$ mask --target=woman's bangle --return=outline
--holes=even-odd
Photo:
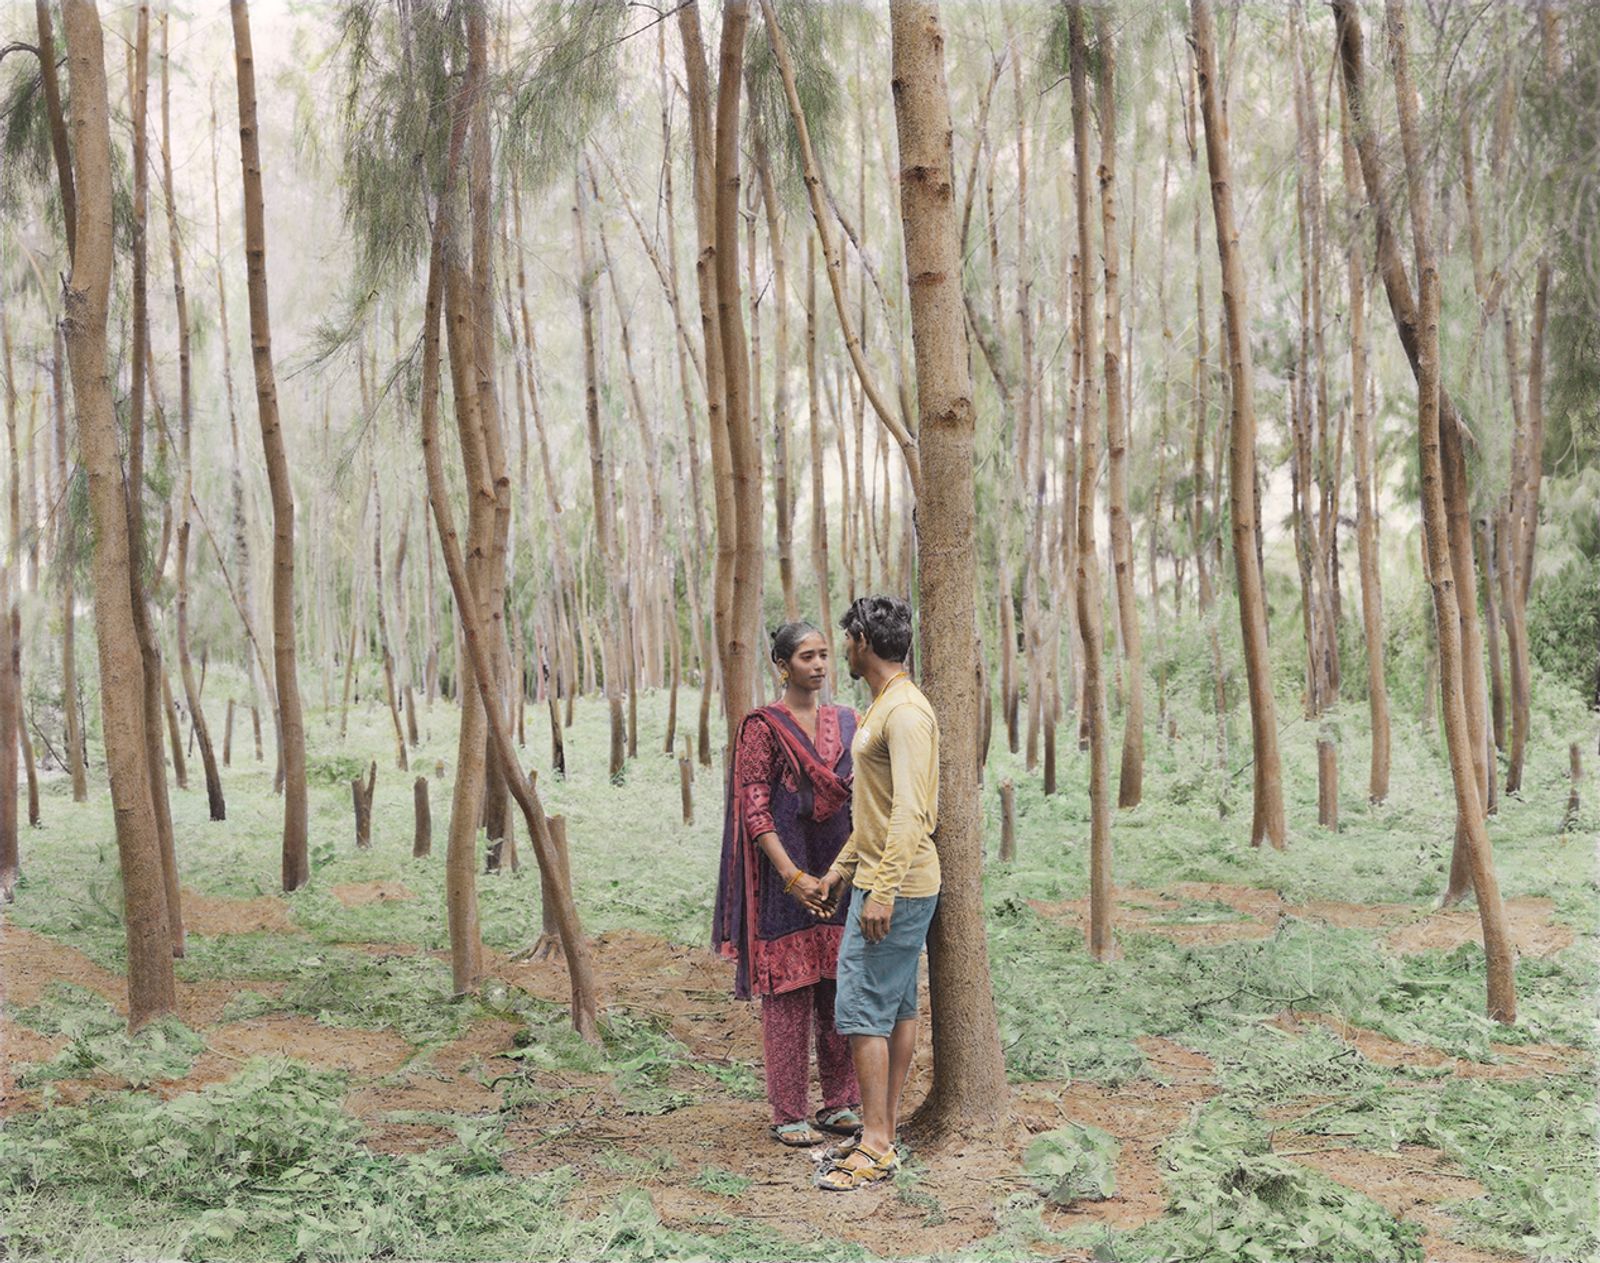
[[[790,893],[797,882],[805,874],[805,870],[797,867],[794,873],[785,884],[783,891],[786,894]]]

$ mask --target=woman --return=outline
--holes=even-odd
[[[818,1129],[846,1136],[860,1129],[859,1091],[847,1040],[834,1029],[835,969],[846,909],[843,904],[818,916],[819,877],[826,873],[850,834],[851,743],[858,718],[850,708],[818,703],[827,680],[829,651],[822,633],[808,622],[790,622],[773,634],[771,656],[783,682],[782,698],[745,716],[737,737],[727,808],[713,937],[713,948],[736,961],[735,995],[742,1000],[761,995],[766,1081],[775,1140],[801,1148],[822,1142]],[[809,1045],[813,1025],[823,1105],[813,1117],[809,1110]]]

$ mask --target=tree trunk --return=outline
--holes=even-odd
[[[714,253],[717,309],[725,396],[725,419],[735,515],[735,547],[723,683],[729,741],[755,700],[758,660],[752,638],[759,621],[763,557],[762,526],[763,512],[759,446],[755,439],[750,392],[750,362],[740,296],[738,228],[740,224],[739,115],[749,9],[748,0],[724,0],[717,92],[715,144]]]
[[[1115,952],[1112,924],[1112,892],[1110,814],[1108,779],[1109,766],[1101,586],[1093,521],[1099,458],[1094,417],[1097,411],[1093,369],[1095,345],[1093,290],[1085,271],[1079,289],[1078,330],[1083,380],[1077,499],[1075,592],[1082,643],[1084,679],[1083,715],[1087,722],[1090,754],[1089,791],[1091,817],[1089,949],[1097,960],[1108,960]],[[1075,206],[1080,260],[1092,258],[1092,232],[1089,214],[1089,117],[1087,71],[1088,55],[1083,4],[1077,1],[1069,6],[1070,73],[1075,162]]]
[[[1365,263],[1358,233],[1351,234],[1347,250],[1352,424],[1351,428],[1357,513],[1357,540],[1369,701],[1371,748],[1369,772],[1369,802],[1385,802],[1389,788],[1391,731],[1385,668],[1381,581],[1378,566],[1376,522],[1375,445],[1367,403],[1367,345],[1365,291]],[[1346,91],[1341,77],[1342,159],[1346,198],[1353,212],[1362,203],[1358,160],[1351,132]]]
[[[133,164],[131,234],[133,249],[128,455],[125,494],[131,569],[129,579],[135,628],[143,661],[144,733],[148,774],[161,847],[169,924],[175,957],[184,955],[184,937],[174,837],[166,779],[162,717],[165,674],[151,618],[144,578],[147,568],[158,575],[164,567],[161,558],[151,568],[146,566],[144,520],[145,395],[150,367],[147,289],[146,214],[148,178],[147,135],[148,5],[141,5],[137,11],[134,53],[130,61]],[[181,746],[172,723],[174,771],[182,771]]]
[[[1144,751],[1144,721],[1142,643],[1133,566],[1132,527],[1128,509],[1127,471],[1128,423],[1123,397],[1116,191],[1116,67],[1111,22],[1106,8],[1096,13],[1098,114],[1102,149],[1098,174],[1101,199],[1105,293],[1105,331],[1104,346],[1105,406],[1109,486],[1109,528],[1125,674],[1125,712],[1118,795],[1118,808],[1136,807],[1141,800]]]
[[[355,846],[361,850],[369,849],[371,844],[372,799],[375,788],[376,772],[376,762],[372,761],[366,778],[358,776],[351,781],[354,816]]]
[[[272,603],[273,607],[274,682],[285,796],[282,847],[282,883],[285,890],[297,890],[309,880],[308,828],[305,736],[297,674],[294,617],[294,503],[288,461],[279,415],[271,343],[261,162],[257,122],[254,66],[247,0],[230,0],[237,66],[251,338],[259,417],[274,520]]]
[[[75,654],[76,595],[73,574],[77,559],[66,546],[67,531],[63,520],[67,482],[67,417],[65,403],[65,383],[66,369],[61,331],[58,326],[53,335],[53,403],[55,415],[57,482],[59,490],[56,504],[58,543],[58,555],[63,558],[61,603],[62,625],[61,667],[62,673],[62,704],[65,716],[66,759],[75,802],[85,802],[88,796],[86,759],[80,723]]]
[[[432,831],[428,780],[426,776],[419,776],[415,779],[413,788],[414,808],[414,837],[412,854],[414,858],[426,857],[431,853]]]
[[[1487,967],[1488,1015],[1506,1025],[1515,1022],[1514,950],[1508,936],[1485,823],[1468,716],[1466,677],[1481,666],[1464,660],[1456,576],[1447,513],[1447,481],[1441,449],[1442,408],[1439,368],[1439,278],[1432,239],[1431,201],[1417,124],[1418,100],[1411,78],[1403,0],[1388,0],[1386,11],[1418,276],[1416,339],[1419,412],[1418,440],[1423,502],[1424,539],[1438,630],[1441,688],[1457,812],[1477,894]],[[1360,36],[1352,0],[1335,0],[1342,55],[1352,113],[1358,128],[1367,125],[1361,82]],[[1476,584],[1466,587],[1466,600],[1473,600]]]
[[[1256,549],[1256,421],[1246,282],[1235,222],[1227,121],[1218,99],[1213,22],[1209,0],[1191,0],[1200,100],[1220,261],[1232,400],[1229,463],[1230,503],[1239,606],[1249,689],[1253,746],[1253,794],[1252,845],[1259,845],[1264,836],[1280,850],[1287,842],[1281,768],[1267,635],[1267,621],[1260,563]]]
[[[10,903],[14,897],[14,888],[20,876],[17,781],[19,697],[17,681],[10,667],[13,658],[15,627],[9,615],[11,592],[10,565],[0,564],[0,638],[0,902]],[[10,403],[10,377],[5,384]]]
[[[192,737],[198,742],[206,784],[210,820],[224,821],[226,809],[220,774],[192,665],[188,620],[188,567],[193,489],[191,362],[187,299],[172,168],[170,120],[170,91],[168,45],[168,15],[162,15],[162,173],[169,229],[169,248],[178,334],[181,488],[176,529],[176,594],[175,601],[176,643],[181,679],[190,716]]]
[[[109,124],[102,33],[93,0],[66,0],[63,7],[71,86],[74,172],[79,201],[73,233],[74,259],[65,295],[64,327],[78,413],[81,455],[88,480],[93,524],[93,574],[100,667],[102,719],[123,886],[129,986],[129,1026],[132,1031],[177,1008],[165,885],[144,740],[143,669],[133,617],[127,512],[117,451],[116,422],[106,348],[107,305],[113,260],[113,207]]]
[[[929,475],[918,495],[917,519],[922,663],[925,686],[941,727],[938,849],[943,875],[940,908],[929,938],[935,1069],[930,1095],[916,1118],[920,1127],[935,1134],[989,1130],[1005,1112],[1008,1095],[988,961],[983,912],[981,815],[977,779],[976,581],[974,475],[974,413],[962,304],[960,254],[954,200],[950,108],[944,70],[944,37],[936,5],[897,0],[891,5],[892,81],[900,158],[900,188],[921,433]]]
[[[445,253],[469,108],[486,75],[482,34],[470,40],[466,81],[454,109],[444,185],[435,221],[429,264],[423,335],[420,424],[429,498],[445,566],[461,622],[462,639],[479,705],[477,713],[487,721],[488,734],[511,793],[522,809],[542,876],[561,877],[556,894],[558,931],[568,963],[572,1017],[575,1028],[588,1040],[598,1040],[596,1000],[589,952],[562,864],[538,795],[515,759],[511,738],[493,683],[493,672],[478,597],[465,564],[448,499],[438,435],[440,310],[443,305]],[[469,23],[482,24],[483,8],[475,6],[468,14]],[[465,854],[470,879],[472,854]],[[457,893],[447,884],[447,901]]]

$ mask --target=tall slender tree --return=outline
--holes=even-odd
[[[77,213],[71,230],[73,263],[65,294],[64,326],[93,524],[93,580],[100,668],[102,721],[122,880],[127,954],[130,1031],[176,1009],[176,994],[162,861],[144,742],[144,669],[134,622],[128,524],[107,349],[107,312],[113,261],[112,163],[103,39],[98,10],[93,0],[64,0],[63,11],[71,92],[72,159]]]
[[[274,687],[279,725],[285,801],[282,843],[282,883],[285,890],[296,890],[310,880],[305,735],[297,672],[294,611],[294,502],[287,453],[280,418],[272,352],[266,260],[264,195],[256,104],[255,71],[247,0],[230,0],[236,64],[251,338],[259,417],[274,519],[272,585]]]
[[[1259,845],[1264,837],[1281,850],[1287,843],[1280,754],[1267,639],[1267,620],[1257,537],[1256,418],[1247,287],[1233,204],[1232,167],[1225,107],[1219,97],[1214,24],[1209,0],[1191,0],[1192,30],[1217,241],[1222,273],[1222,295],[1232,404],[1229,450],[1230,505],[1237,589],[1249,692],[1253,748],[1253,790],[1252,845]]]
[[[920,446],[926,475],[917,509],[922,669],[926,690],[940,722],[938,847],[943,878],[940,911],[930,935],[930,984],[934,998],[935,1081],[917,1122],[935,1133],[992,1126],[1004,1112],[1008,1097],[984,932],[981,829],[976,758],[978,705],[974,456],[975,418],[961,295],[960,251],[955,210],[949,95],[944,72],[944,36],[937,4],[897,0],[891,5],[892,81],[900,159],[900,190],[917,384]]]
[[[165,195],[178,343],[179,385],[179,433],[181,488],[176,520],[176,594],[175,605],[176,643],[182,684],[195,740],[199,747],[205,777],[210,818],[215,822],[226,818],[226,808],[219,770],[194,671],[189,642],[189,566],[193,489],[191,355],[187,294],[184,279],[182,245],[173,178],[170,104],[169,14],[163,14],[161,62],[162,178]]]
[[[1112,926],[1112,858],[1108,771],[1109,765],[1101,582],[1094,526],[1098,464],[1096,385],[1093,369],[1095,345],[1093,288],[1086,269],[1078,289],[1077,327],[1083,385],[1078,465],[1075,591],[1083,661],[1083,712],[1087,720],[1090,758],[1089,789],[1091,819],[1089,949],[1096,959],[1106,960],[1116,952]],[[1088,45],[1083,0],[1073,0],[1067,5],[1075,182],[1075,209],[1079,259],[1091,259],[1092,233],[1089,211],[1089,154]]]
[[[1386,17],[1418,277],[1417,316],[1418,445],[1423,499],[1424,540],[1436,619],[1445,728],[1458,813],[1477,895],[1486,961],[1489,1017],[1509,1025],[1516,1019],[1513,949],[1508,936],[1485,823],[1467,713],[1466,674],[1482,669],[1464,658],[1457,601],[1475,601],[1476,583],[1458,591],[1447,514],[1448,487],[1441,448],[1442,417],[1439,352],[1440,282],[1432,235],[1431,197],[1417,118],[1420,106],[1410,72],[1406,15],[1403,0],[1386,0]],[[1347,76],[1359,69],[1359,45],[1352,46],[1351,25],[1358,20],[1349,0],[1340,0],[1335,9],[1341,22]],[[1347,82],[1353,108],[1360,99],[1354,82]]]
[[[1105,290],[1104,368],[1109,527],[1116,590],[1119,630],[1124,663],[1124,734],[1119,775],[1118,807],[1134,807],[1141,801],[1144,751],[1144,707],[1142,639],[1133,568],[1132,525],[1128,507],[1128,418],[1124,400],[1116,178],[1116,58],[1110,11],[1102,6],[1096,13],[1097,97],[1101,144],[1098,180],[1100,186]]]

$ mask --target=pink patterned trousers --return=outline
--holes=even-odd
[[[784,1124],[809,1119],[810,1049],[813,1026],[815,1030],[816,1056],[824,1109],[859,1105],[860,1095],[847,1038],[834,1029],[835,981],[824,978],[817,983],[777,995],[762,996],[762,1018],[766,1084],[774,1124]]]

